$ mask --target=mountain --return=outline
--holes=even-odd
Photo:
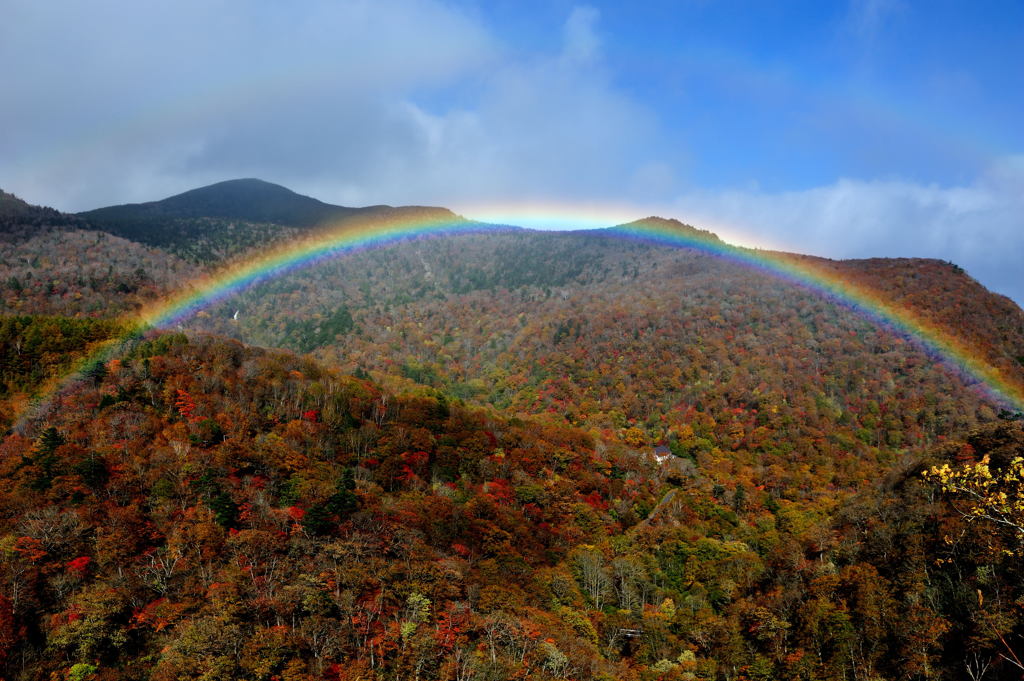
[[[808,289],[708,252],[621,238],[610,231],[544,232],[509,227],[405,240],[289,272],[203,309],[170,330],[131,336],[97,362],[95,350],[123,334],[126,314],[188,287],[228,259],[244,260],[271,241],[318,228],[247,220],[268,215],[231,201],[231,183],[167,210],[176,217],[132,224],[163,248],[76,226],[32,232],[31,221],[44,210],[11,202],[18,239],[0,240],[0,381],[0,529],[0,678],[35,679],[411,679],[628,681],[902,679],[1016,678],[1015,659],[1024,659],[1024,485],[1024,419],[909,337]],[[1024,312],[950,263],[918,259],[835,261],[794,254],[775,255],[813,263],[953,335],[975,355],[1000,368],[1009,383],[1024,385]],[[644,221],[715,245],[717,235],[654,216]],[[242,182],[260,195],[285,196],[275,189]],[[61,373],[78,364],[78,379],[58,383]]]
[[[601,238],[617,239],[621,238],[613,234],[613,229],[617,231],[622,229],[641,228],[645,227],[664,230],[677,236],[690,238],[700,242],[715,244],[720,244],[724,243],[718,235],[708,230],[698,228],[673,218],[665,218],[657,216],[648,216],[648,217],[612,227],[587,230],[579,230],[575,233]]]
[[[796,357],[807,363],[798,371],[812,373],[834,385],[829,391],[850,398],[862,389],[838,388],[880,361],[877,370],[902,376],[889,387],[898,392],[909,374],[898,354],[921,351],[849,310],[757,270],[703,253],[613,237],[609,232],[542,232],[523,230],[419,239],[324,263],[278,278],[210,309],[194,326],[262,345],[293,348],[346,368],[417,377],[423,382],[515,410],[559,409],[559,401],[577,403],[587,394],[588,407],[572,411],[574,422],[607,428],[620,419],[657,419],[689,392],[689,403],[725,392],[728,382],[706,380],[721,369],[696,370],[700,364],[741,367],[756,362],[760,371],[735,375],[731,399],[759,392],[766,399],[765,374],[781,378],[792,372]],[[816,264],[900,304],[962,341],[1020,385],[1024,384],[1024,313],[1010,301],[991,293],[946,262],[908,259],[891,268],[888,261],[848,263],[814,259]],[[658,356],[661,370],[692,379],[667,389],[622,390],[650,372],[650,356]],[[792,402],[782,381],[773,389],[779,402]],[[912,365],[926,367],[935,363],[918,353]],[[949,380],[941,370],[929,379],[936,385]],[[842,368],[850,359],[860,363],[861,369]],[[694,235],[708,240],[718,237],[694,230]]]
[[[200,273],[196,266],[169,252],[97,230],[81,217],[62,213],[54,209],[32,205],[8,193],[0,191],[0,314],[39,314],[75,317],[114,317],[139,310],[142,306],[167,295]]]
[[[0,220],[6,221],[16,219],[21,219],[41,210],[32,206],[15,195],[0,190]]]
[[[936,327],[945,329],[953,336],[961,339],[990,365],[997,367],[1009,375],[1024,379],[1024,315],[1018,305],[1008,297],[991,292],[957,265],[940,260],[913,258],[873,258],[860,260],[826,261],[817,258],[818,265],[830,269],[843,278],[855,282],[897,307],[911,310]]]
[[[533,397],[551,371],[536,369],[550,350],[542,341],[569,338],[601,343],[609,353],[625,328],[636,336],[630,363],[619,365],[626,384],[642,373],[644,361],[658,344],[686,347],[699,340],[727,348],[737,331],[755,323],[744,311],[726,323],[707,324],[723,305],[755,311],[757,301],[768,307],[808,306],[853,323],[857,316],[733,263],[698,253],[621,239],[604,230],[557,233],[508,228],[439,239],[418,239],[320,265],[267,283],[189,321],[189,327],[233,336],[247,342],[308,352],[350,371],[361,369],[396,377],[411,376],[484,402],[531,411],[551,402]],[[244,216],[266,218],[274,205],[279,214],[318,211],[426,212],[458,219],[443,209],[414,207],[350,209],[331,206],[257,179],[219,183],[160,201],[99,211],[142,210],[175,218],[147,236],[170,243],[162,249],[71,228],[0,247],[6,266],[0,273],[0,309],[11,312],[101,315],[131,310],[176,288],[225,258],[244,259],[246,253],[312,228],[240,221]],[[916,259],[841,261],[779,253],[808,261],[904,307],[960,340],[1018,384],[1024,384],[1024,314],[1012,301],[990,293],[953,264]],[[638,417],[636,392],[621,393],[570,376],[567,390],[603,395],[596,409],[582,409],[583,422],[609,427],[608,413]],[[674,220],[651,217],[640,221],[718,244],[718,236]],[[779,337],[822,332],[804,321],[806,310],[794,310],[790,318],[805,331],[776,319],[772,326]],[[524,366],[532,367],[533,378],[516,390],[488,377],[498,370],[511,377],[520,374]],[[577,359],[574,370],[588,376],[599,370],[599,352]],[[627,300],[626,315],[607,321],[598,320]],[[670,363],[686,374],[689,361],[676,352]],[[668,390],[655,398],[667,409],[677,392]],[[173,224],[202,236],[178,239]],[[50,214],[19,202],[19,214]],[[483,308],[492,311],[485,325],[473,322]]]
[[[539,290],[546,298],[539,306],[540,318],[557,313],[550,299],[554,288],[563,299],[593,291],[598,310],[610,304],[610,285],[618,279],[629,295],[646,301],[644,286],[692,299],[692,286],[704,286],[711,301],[727,279],[739,276],[753,283],[748,273],[710,257],[693,257],[649,244],[627,242],[601,229],[560,234],[508,228],[485,234],[468,234],[436,242],[428,239],[395,245],[357,259],[337,261],[276,281],[194,325],[266,345],[345,357],[351,371],[384,339],[366,335],[371,328],[382,334],[390,324],[359,323],[378,304],[403,307],[402,319],[421,319],[418,326],[429,332],[433,324],[463,316],[459,308],[477,294]],[[226,259],[244,259],[247,253],[315,229],[316,222],[333,215],[342,221],[367,214],[391,215],[413,212],[454,220],[461,218],[442,208],[376,206],[358,209],[333,206],[263,181],[250,179],[221,182],[159,201],[100,209],[83,214],[91,220],[33,206],[5,193],[1,198],[9,230],[16,224],[19,235],[37,234],[29,244],[24,237],[1,246],[7,268],[0,280],[4,309],[18,313],[99,314],[125,311],[169,291]],[[777,254],[807,261],[901,306],[965,342],[978,354],[1019,382],[1024,382],[1024,315],[1012,301],[989,292],[954,265],[932,260],[880,258],[856,261],[832,261],[816,257]],[[675,221],[651,216],[639,222],[682,233],[710,243],[721,243],[715,234]],[[111,231],[136,235],[146,246],[114,236],[96,237],[80,229],[104,225]],[[477,367],[495,361],[485,349],[500,345],[493,339],[464,360]],[[440,371],[457,384],[475,378],[460,369],[461,361]],[[431,346],[412,351],[412,361],[431,363]],[[448,310],[436,315],[415,309],[443,301]],[[237,309],[244,316],[236,325],[218,323],[221,313],[232,317]],[[499,319],[508,320],[527,311],[498,310]],[[363,368],[383,370],[382,354]],[[136,300],[126,307],[124,293],[138,292]],[[59,231],[32,225],[61,223]],[[439,329],[432,335],[449,336],[452,329]],[[298,304],[290,298],[302,290]],[[367,350],[350,345],[366,342]]]
[[[236,179],[222,182],[188,191],[162,200],[136,204],[127,204],[96,209],[79,214],[99,226],[114,225],[125,227],[133,223],[185,218],[222,218],[305,227],[310,227],[327,221],[348,217],[361,210],[327,204],[315,199],[298,194],[282,186],[257,179]]]
[[[85,221],[74,216],[62,213],[52,208],[31,205],[13,194],[0,190],[0,238],[9,241],[28,237],[38,233],[56,228],[80,228],[85,226]]]
[[[146,244],[168,249],[191,260],[212,262],[240,253],[256,245],[262,246],[295,236],[299,231],[338,223],[358,216],[390,214],[407,211],[429,212],[451,218],[456,217],[444,208],[373,206],[354,208],[332,205],[294,192],[282,186],[256,179],[239,179],[220,182],[157,201],[100,208],[77,214],[94,228]]]

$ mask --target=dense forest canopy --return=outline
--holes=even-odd
[[[95,351],[125,337],[131,315],[219,265],[312,227],[283,214],[235,214],[266,209],[217,189],[144,209],[161,220],[132,222],[145,239],[0,195],[0,394],[5,432],[0,451],[0,679],[489,679],[716,679],[1010,679],[1023,671],[1024,435],[1021,419],[908,339],[796,285],[706,254],[605,237],[601,232],[545,233],[513,229],[403,242],[278,277],[184,321],[181,328],[130,336],[110,355]],[[880,259],[821,263],[954,334],[1014,380],[1024,380],[1024,312],[946,262]],[[316,205],[271,184],[266,206]],[[227,188],[260,192],[252,183]]]

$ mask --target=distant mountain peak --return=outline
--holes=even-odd
[[[665,218],[657,216],[648,216],[648,217],[633,221],[619,227],[651,227],[665,229],[689,235],[703,240],[721,243],[722,241],[716,234],[708,230],[698,228],[673,218]]]
[[[340,216],[347,216],[353,209],[330,205],[313,198],[301,195],[283,186],[255,178],[245,178],[224,181],[191,190],[157,201],[106,207],[81,214],[95,223],[120,222],[131,219],[176,218],[222,218],[307,227]]]
[[[17,232],[23,232],[25,227],[58,226],[80,226],[81,220],[73,216],[61,212],[49,207],[32,205],[15,195],[4,191],[0,188],[0,232],[6,233]]]
[[[362,216],[385,216],[394,218],[460,220],[447,209],[418,206],[394,207],[380,205],[356,208],[334,205],[294,192],[286,187],[257,178],[241,178],[224,181],[190,190],[158,201],[105,207],[78,214],[97,229],[157,247],[174,249],[180,253],[203,260],[217,259],[227,252],[262,246],[283,228],[308,229],[331,225]]]
[[[282,185],[264,180],[259,178],[249,177],[251,178],[238,178],[220,181],[190,191],[200,191],[204,189],[208,189],[217,187],[232,186],[243,186],[250,185],[256,187],[271,187],[284,190],[290,193],[296,193]]]
[[[330,204],[298,193],[281,185],[256,178],[242,178],[223,181],[194,189],[156,201],[105,207],[80,214],[100,227],[132,223],[160,221],[186,218],[220,218],[260,223],[272,223],[292,227],[312,227],[359,214],[397,211],[422,213],[437,212],[455,217],[448,209],[419,206],[397,207],[378,205],[356,208]]]
[[[299,200],[317,205],[326,206],[330,205],[313,198],[299,194],[284,186],[256,178],[243,178],[223,181],[184,192],[154,203],[177,205],[197,201],[222,201],[226,199],[239,199],[265,201],[272,199]]]

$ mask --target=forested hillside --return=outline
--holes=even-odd
[[[953,330],[990,363],[1013,375],[1021,376],[1021,368],[1024,364],[1024,317],[1019,306],[1006,297],[989,292],[955,264],[935,260],[896,258],[877,258],[868,260],[825,261],[844,277],[876,292],[883,299],[912,310],[938,327]]]
[[[85,221],[72,215],[65,214],[51,208],[32,205],[12,194],[0,190],[0,240],[9,241],[48,229],[63,227],[84,227]]]
[[[79,366],[107,342],[118,339],[126,333],[127,325],[112,319],[84,319],[52,316],[0,315],[0,428],[6,433],[18,416],[30,410],[30,402],[42,398],[59,384],[71,371],[81,368],[89,373],[97,369],[92,365]]]
[[[232,341],[165,335],[148,339],[64,392],[59,402],[0,444],[0,518],[3,594],[0,598],[1,663],[12,678],[177,679],[283,678],[784,679],[962,677],[965,659],[1012,676],[1013,665],[999,657],[1018,652],[1019,533],[964,519],[920,472],[931,464],[976,462],[989,453],[1005,464],[1024,444],[1019,422],[991,426],[908,461],[869,483],[840,507],[736,475],[728,486],[714,482],[707,459],[664,465],[649,448],[613,444],[550,420],[512,420],[433,391],[396,396],[365,380],[340,376],[293,355],[248,349]]]
[[[605,231],[554,233],[508,228],[404,241],[281,276],[203,310],[174,329],[126,337],[131,316],[226,262],[242,262],[257,248],[313,229],[270,221],[270,209],[327,206],[277,187],[249,206],[246,192],[267,189],[248,182],[133,208],[159,217],[133,223],[147,246],[2,194],[0,249],[0,487],[0,679],[506,680],[1012,679],[1023,669],[1024,442],[1023,417],[913,341],[807,289],[709,254],[609,236]],[[947,331],[1024,385],[1024,312],[947,262],[912,260],[813,261]],[[96,349],[119,337],[125,344],[96,362]],[[377,207],[386,211],[436,215],[438,209]],[[701,240],[716,236],[673,222]]]
[[[96,317],[113,317],[136,312],[146,304],[165,297],[198,275],[201,270],[189,262],[160,250],[105,233],[76,227],[69,229],[46,229],[15,240],[0,240],[0,314],[41,314]]]
[[[633,426],[652,443],[669,438],[672,413],[704,406],[718,418],[736,408],[761,409],[759,419],[843,421],[853,435],[862,426],[877,434],[877,404],[951,392],[953,401],[941,407],[944,396],[923,408],[932,413],[888,428],[898,438],[934,438],[934,426],[948,417],[966,426],[960,400],[975,400],[959,381],[910,343],[813,294],[746,268],[700,253],[575,233],[521,232],[470,235],[405,243],[317,267],[267,284],[212,310],[199,322],[203,327],[254,342],[309,351],[348,370],[371,370],[450,390],[464,398],[526,413],[555,412],[572,423],[617,431]],[[1022,347],[1024,317],[1018,309],[1006,311],[999,323],[1014,330],[1002,339],[1002,349]],[[983,298],[967,285],[961,307],[984,319]],[[1010,375],[1024,376],[1020,366],[1009,366]]]

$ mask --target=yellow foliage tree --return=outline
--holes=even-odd
[[[637,427],[633,426],[625,429],[621,435],[622,441],[630,447],[639,448],[646,446],[647,442],[647,436],[644,431]]]
[[[1024,555],[1024,457],[1016,457],[1003,469],[993,471],[987,454],[981,460],[958,467],[953,467],[948,464],[933,467],[924,474],[925,478],[939,485],[943,491],[954,499],[953,506],[966,520],[971,522],[980,520],[990,522],[1010,532],[1016,540],[1016,546],[1006,551],[1011,554]]]

